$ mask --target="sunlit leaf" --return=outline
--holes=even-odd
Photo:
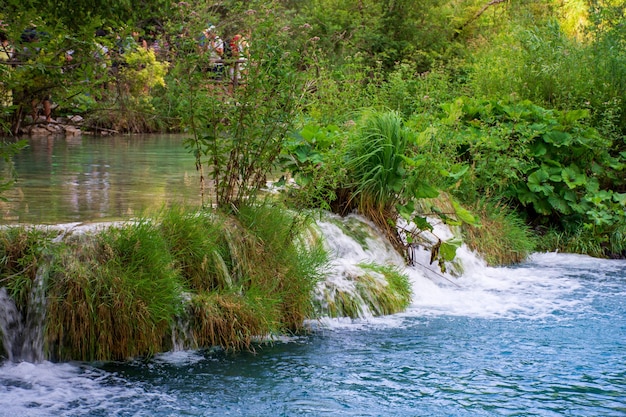
[[[441,258],[445,261],[449,262],[455,259],[457,249],[462,245],[462,239],[454,238],[447,241],[442,241],[439,250],[439,254]]]
[[[476,217],[463,207],[457,202],[453,200],[452,202],[457,218],[463,222],[472,225],[478,224]]]

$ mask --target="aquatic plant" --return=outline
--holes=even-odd
[[[250,276],[252,286],[264,291],[271,289],[273,297],[279,300],[280,312],[280,320],[289,331],[296,331],[302,329],[304,319],[310,316],[312,312],[311,295],[314,287],[323,277],[324,270],[328,263],[328,256],[319,239],[305,243],[300,233],[305,230],[310,218],[299,216],[278,206],[263,205],[254,207],[245,205],[240,208],[237,217],[245,230],[249,231],[255,238],[257,245],[261,244],[263,249],[247,259],[256,267],[254,281]]]
[[[316,304],[316,311],[319,316],[360,318],[368,316],[379,316],[393,314],[403,311],[409,304],[412,294],[408,277],[401,272],[397,267],[370,262],[357,265],[343,276],[342,279],[324,283],[322,287],[318,289],[318,298]]]
[[[400,268],[387,265],[381,265],[374,263],[368,263],[358,265],[366,272],[357,283],[357,288],[362,297],[367,303],[371,311],[376,315],[385,315],[394,314],[405,310],[408,306],[412,297],[411,287],[407,276],[401,272]]]
[[[46,255],[51,256],[52,246],[49,241],[58,233],[35,228],[21,227],[0,228],[0,287],[6,287],[19,309],[27,307],[27,300],[32,288],[38,268],[50,260],[44,259]]]
[[[226,264],[231,262],[228,242],[229,237],[224,226],[227,218],[208,211],[186,209],[182,207],[173,207],[160,212],[158,226],[167,244],[175,266],[181,274],[187,288],[196,291],[226,289],[230,289],[233,284],[230,268]]]
[[[202,292],[192,297],[189,307],[191,322],[190,326],[198,346],[220,346],[228,350],[234,350],[251,349],[254,338],[276,332],[280,329],[280,324],[274,320],[278,317],[276,313],[275,300],[265,298],[260,294],[253,295],[249,292],[245,294],[235,293],[222,294],[215,292]]]
[[[45,314],[45,287],[55,248],[48,243],[56,233],[34,228],[17,227],[13,228],[3,228],[0,232],[0,331],[1,340],[0,352],[4,351],[5,355],[8,359],[17,361],[24,360],[36,362],[43,360],[43,325]]]
[[[219,346],[228,349],[251,348],[253,338],[286,331],[299,331],[312,310],[310,296],[314,286],[320,278],[327,256],[320,243],[314,241],[304,245],[299,235],[304,219],[282,208],[266,206],[241,206],[236,215],[176,208],[165,210],[153,220],[146,219],[85,234],[77,234],[66,239],[51,275],[47,295],[48,299],[46,340],[49,356],[56,360],[102,360],[151,355],[178,345],[171,337],[182,320],[189,323],[183,326],[190,335],[181,347],[188,348]]]

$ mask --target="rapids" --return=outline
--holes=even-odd
[[[309,335],[279,338],[257,347],[256,352],[226,353],[219,350],[181,351],[165,353],[148,360],[96,363],[4,363],[0,368],[0,416],[88,415],[93,416],[197,416],[220,415],[255,416],[341,415],[346,416],[560,416],[564,415],[623,416],[626,410],[626,262],[555,253],[535,254],[524,264],[507,268],[490,268],[464,247],[457,252],[464,273],[458,277],[444,275],[427,264],[404,268],[414,291],[411,305],[404,313],[376,318],[364,313],[360,319],[322,319],[308,322],[311,331]],[[327,224],[321,226],[335,254],[333,282],[342,279],[336,268],[351,268],[366,257],[381,262],[398,262],[402,259],[375,238],[364,248],[361,241],[357,244],[339,229]]]

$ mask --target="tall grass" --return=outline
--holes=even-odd
[[[304,220],[279,207],[243,205],[235,215],[175,208],[163,212],[152,221],[145,220],[88,234],[76,235],[66,240],[51,276],[48,292],[48,309],[47,342],[49,357],[56,360],[90,360],[121,359],[152,354],[173,348],[172,335],[181,319],[190,323],[184,326],[189,332],[185,348],[197,348],[218,345],[228,349],[252,348],[254,338],[276,333],[302,330],[304,319],[311,315],[311,291],[321,276],[328,257],[318,241],[305,246],[298,237]]]
[[[601,258],[620,258],[622,259],[626,257],[626,227],[622,225],[615,227],[610,234],[606,234],[599,237],[597,231],[589,225],[579,224],[578,227],[565,231],[561,231],[554,229],[549,229],[543,233],[538,242],[538,250],[545,251],[556,251],[570,253],[579,253]]]
[[[519,216],[506,206],[500,203],[495,204],[482,199],[469,209],[480,218],[480,226],[464,224],[462,228],[466,244],[472,249],[480,253],[489,265],[508,265],[524,261],[536,248],[538,243],[535,235]]]
[[[164,341],[173,319],[183,307],[181,293],[183,288],[166,243],[155,225],[147,220],[116,228],[109,228],[94,236],[82,235],[68,244],[68,248],[61,260],[60,267],[51,278],[48,309],[49,313],[48,340],[53,357],[60,360],[73,359],[87,360],[120,359],[143,355],[150,355],[165,349]]]
[[[373,211],[387,211],[397,199],[398,193],[402,189],[404,155],[408,143],[413,133],[404,127],[401,116],[395,112],[380,113],[376,112],[366,116],[362,127],[348,145],[347,154],[347,166],[354,190],[353,195],[357,200],[358,207],[364,214]]]
[[[230,261],[229,246],[225,244],[228,238],[224,228],[225,218],[217,216],[210,212],[196,212],[180,207],[174,207],[162,212],[160,216],[159,228],[166,241],[174,263],[181,274],[186,286],[196,291],[206,291],[230,289],[233,284],[231,269],[227,265]]]
[[[23,309],[27,307],[27,302],[35,280],[38,268],[49,261],[44,258],[52,255],[50,241],[57,233],[34,228],[16,227],[14,228],[4,228],[0,230],[0,287],[6,287],[9,295],[13,298],[18,308]]]
[[[257,251],[247,258],[255,262],[255,275],[250,277],[250,287],[258,291],[266,291],[270,289],[280,308],[280,320],[289,331],[297,331],[302,328],[303,320],[312,314],[311,294],[318,281],[322,279],[324,270],[328,263],[328,255],[319,240],[305,244],[300,233],[304,230],[311,219],[297,216],[282,208],[266,205],[258,207],[242,206],[237,216],[244,228],[252,234],[257,245],[262,244],[263,251]]]

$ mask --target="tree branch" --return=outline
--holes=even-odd
[[[486,4],[470,19],[461,25],[455,32],[453,36],[453,40],[457,38],[464,29],[472,23],[479,19],[486,10],[492,6],[509,1],[507,0],[491,0]]]

